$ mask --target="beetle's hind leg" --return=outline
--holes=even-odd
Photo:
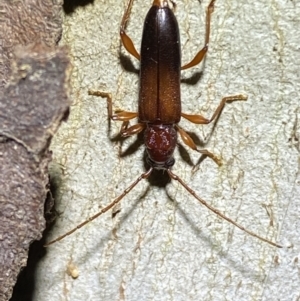
[[[211,14],[212,14],[214,10],[214,6],[215,0],[212,0],[209,5],[207,9],[206,18],[206,28],[205,39],[205,43],[204,47],[200,50],[190,62],[181,67],[181,70],[184,70],[192,67],[197,65],[201,63],[201,62],[205,56],[208,50],[209,40],[210,36],[210,32]]]
[[[128,52],[139,60],[140,60],[140,55],[137,51],[130,37],[126,34],[125,29],[126,26],[128,21],[131,10],[133,4],[133,0],[129,0],[129,2],[126,10],[122,19],[121,25],[120,28],[120,34],[122,42],[125,48]]]

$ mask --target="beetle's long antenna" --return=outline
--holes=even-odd
[[[149,177],[153,170],[152,166],[149,170],[139,176],[129,187],[125,189],[121,195],[120,195],[107,206],[100,211],[83,222],[71,230],[55,239],[45,244],[44,247],[47,247],[52,244],[61,240],[66,237],[70,235],[87,224],[94,220],[117,204],[143,179],[145,179]]]
[[[177,181],[192,195],[203,205],[213,212],[219,216],[248,234],[261,240],[273,246],[280,248],[284,247],[283,246],[260,236],[253,232],[247,229],[226,216],[218,210],[210,205],[204,200],[199,197],[183,180],[176,175],[169,169],[167,171],[170,177],[175,180]]]

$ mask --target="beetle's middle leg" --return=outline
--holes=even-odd
[[[181,116],[193,123],[198,124],[208,124],[219,117],[227,101],[228,102],[229,102],[241,100],[247,100],[247,96],[240,94],[241,95],[228,96],[223,98],[215,111],[213,115],[210,119],[208,119],[199,114],[199,115],[181,113]]]
[[[247,100],[247,96],[243,95],[234,95],[236,96],[232,96],[224,97],[215,111],[213,115],[210,119],[208,119],[199,114],[189,114],[181,113],[181,116],[193,123],[198,124],[208,124],[219,117],[227,101],[228,102],[242,100]],[[213,159],[218,165],[221,165],[221,161],[218,157],[206,150],[198,150],[192,138],[182,129],[178,126],[177,127],[177,128],[182,139],[185,144],[194,150]]]
[[[100,91],[95,91],[89,90],[87,94],[102,97],[107,99],[107,106],[109,118],[114,121],[121,121],[123,122],[121,128],[120,133],[122,137],[127,137],[136,134],[140,132],[144,129],[144,125],[139,123],[129,127],[129,121],[137,117],[138,113],[137,112],[133,112],[118,110],[114,112],[113,113],[112,102],[112,98],[111,93],[104,92]]]

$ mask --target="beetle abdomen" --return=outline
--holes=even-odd
[[[181,56],[179,30],[177,21],[171,9],[167,6],[163,7],[153,5],[146,16],[143,32],[141,51],[140,80],[139,107],[139,117],[140,121],[154,123],[158,121],[168,124],[178,123],[180,120],[181,104],[180,97],[180,78]]]

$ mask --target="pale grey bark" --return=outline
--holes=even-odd
[[[216,126],[197,126],[184,121],[180,125],[208,143],[204,146],[222,158],[223,166],[218,168],[209,158],[203,161],[195,173],[179,152],[175,153],[176,162],[173,171],[185,180],[198,194],[217,208],[252,231],[293,248],[279,250],[251,237],[209,212],[174,182],[162,188],[144,181],[122,201],[119,212],[113,219],[110,211],[78,232],[47,249],[47,254],[37,268],[35,300],[81,300],[198,300],[272,300],[289,301],[299,299],[299,218],[300,214],[299,163],[299,78],[300,4],[296,1],[279,0],[273,1],[217,0],[212,18],[211,43],[205,64],[182,73],[182,77],[186,79],[203,70],[202,78],[194,85],[182,84],[183,110],[188,113],[199,112],[210,117],[223,96],[245,93],[249,101],[227,104]],[[131,138],[122,143],[109,140],[106,104],[104,99],[88,96],[88,89],[98,89],[112,93],[115,108],[135,111],[137,107],[138,75],[123,69],[119,59],[120,41],[118,31],[126,1],[96,0],[94,4],[79,8],[71,15],[65,17],[63,43],[69,45],[73,61],[73,103],[69,122],[62,127],[52,146],[54,160],[53,173],[60,177],[61,185],[58,191],[57,208],[61,214],[48,239],[54,238],[72,228],[107,204],[144,171],[143,147],[122,159],[119,154],[127,149],[137,138]],[[209,1],[177,1],[177,14],[182,36],[183,62],[187,62],[204,44],[204,14]],[[139,50],[143,19],[152,2],[136,0],[127,31]],[[73,279],[68,271],[73,264],[77,269],[80,277]],[[115,136],[120,128],[120,124],[111,122],[111,136]],[[193,163],[197,163],[200,154],[187,150]],[[129,56],[137,70],[139,62]]]

